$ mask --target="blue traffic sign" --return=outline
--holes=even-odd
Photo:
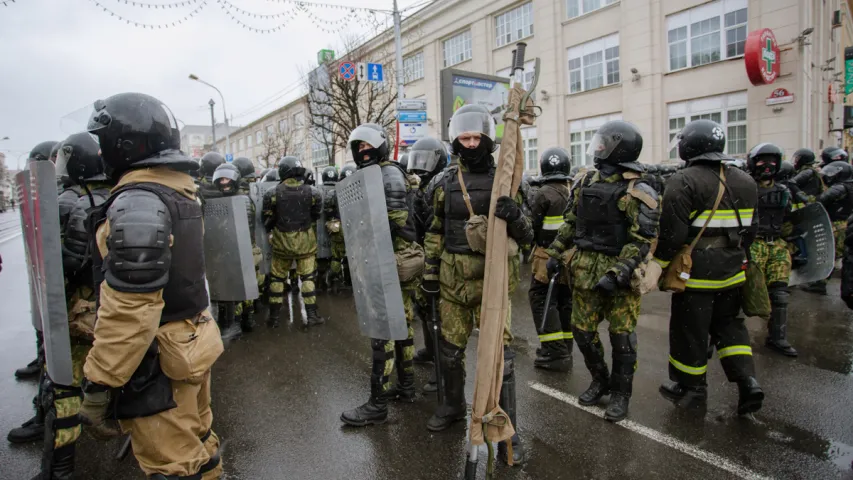
[[[225,155],[226,162],[232,162],[234,157],[233,158],[233,154],[229,154],[231,153]]]
[[[353,80],[356,75],[356,70],[355,65],[351,62],[341,62],[339,68],[339,73],[342,79],[347,80]]]
[[[378,82],[382,82],[384,77],[383,68],[382,64],[374,63],[367,63],[368,72],[367,73],[367,77],[368,81]]]
[[[398,111],[398,120],[402,123],[422,123],[427,121],[427,115],[426,111]]]

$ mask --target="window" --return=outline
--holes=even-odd
[[[667,17],[667,36],[669,55],[669,71],[703,65],[743,55],[747,31],[747,0],[717,0]]]
[[[321,165],[329,165],[329,148],[324,144],[317,142],[312,142],[311,147],[311,157],[312,165],[316,166]]]
[[[244,150],[244,138],[243,140],[242,138],[238,140],[238,150],[240,151]]]
[[[261,145],[263,142],[264,138],[263,131],[260,130],[255,133],[256,146],[257,145]]]
[[[405,82],[407,83],[424,78],[424,62],[423,51],[403,59],[403,68],[405,76]]]
[[[245,138],[246,140],[246,144],[247,148],[251,148],[252,146],[252,137],[251,135],[247,135]]]
[[[496,47],[501,47],[533,35],[533,3],[529,2],[495,17]]]
[[[279,132],[284,133],[288,132],[289,130],[289,124],[287,119],[281,119],[279,122]]]
[[[304,120],[303,113],[304,112],[300,111],[295,113],[292,116],[292,122],[293,128],[298,129],[302,128],[304,125]]]
[[[531,171],[538,170],[538,147],[537,128],[535,127],[521,128],[522,145],[524,153],[525,165],[525,171]]]
[[[747,95],[745,91],[724,95],[697,99],[684,102],[672,103],[668,105],[669,123],[669,142],[688,122],[703,119],[711,120],[720,124],[726,132],[726,153],[733,156],[747,154]],[[676,150],[674,147],[669,153],[669,158],[674,159],[678,157]]]
[[[304,143],[300,142],[294,144],[293,149],[293,154],[296,156],[301,157],[304,153]]]
[[[570,153],[572,161],[572,166],[577,166],[592,165],[593,162],[592,157],[587,156],[586,152],[597,129],[606,122],[623,119],[621,113],[607,115],[576,120],[570,122]]]
[[[535,61],[531,60],[524,63],[524,73],[522,81],[522,86],[525,90],[529,90],[529,89],[532,84],[534,76],[534,71]],[[511,73],[511,67],[507,67],[496,72],[496,76],[508,78]],[[536,97],[535,92],[531,92],[531,96],[535,101]]]
[[[574,93],[599,88],[603,86],[616,84],[620,83],[619,64],[619,34],[617,33],[568,49],[569,87],[569,92]]]
[[[449,67],[463,62],[472,58],[472,42],[471,31],[467,30],[448,39],[443,42],[444,62],[444,67]]]
[[[274,132],[275,134],[274,127],[275,129],[274,125],[267,125],[265,129],[268,137],[274,137]]]
[[[574,18],[591,12],[601,8],[604,6],[617,3],[620,0],[567,0],[566,4],[567,10],[568,18]]]

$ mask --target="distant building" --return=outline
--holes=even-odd
[[[213,143],[213,137],[210,125],[185,125],[181,130],[181,150],[188,155],[194,158],[199,158],[209,151],[210,147]],[[223,146],[226,135],[226,126],[221,123],[216,125],[216,133],[217,141],[223,139]],[[236,130],[240,128],[231,126],[229,132],[229,136]],[[224,155],[226,150],[221,147],[218,151]]]

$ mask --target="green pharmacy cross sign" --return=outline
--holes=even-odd
[[[771,38],[767,38],[765,43],[765,47],[762,51],[762,58],[766,64],[766,71],[773,71],[773,66],[777,59],[774,51],[773,50],[773,41]]]
[[[853,47],[845,47],[845,95],[853,94]]]
[[[748,78],[753,85],[770,85],[780,76],[782,59],[780,50],[774,34],[771,30],[766,28],[750,32],[746,39],[744,51],[744,61]]]

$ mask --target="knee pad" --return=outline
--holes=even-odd
[[[441,364],[446,368],[450,369],[463,368],[464,363],[465,351],[462,349],[442,339],[440,343],[441,356],[440,357]]]
[[[790,294],[788,290],[787,284],[783,282],[774,282],[768,285],[768,291],[771,304],[782,305],[787,305],[789,302]]]
[[[616,333],[611,333],[610,338],[612,350],[614,354],[631,355],[637,353],[637,336],[635,332],[628,333],[630,334]]]

